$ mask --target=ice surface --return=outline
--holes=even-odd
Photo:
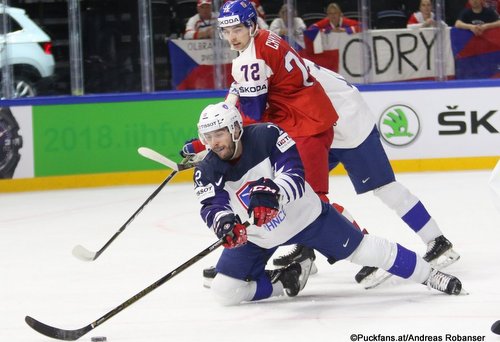
[[[373,290],[365,290],[353,280],[360,267],[343,261],[331,267],[322,256],[317,259],[319,273],[311,277],[304,291],[294,298],[285,297],[233,307],[221,307],[202,284],[202,269],[214,264],[220,251],[216,251],[80,339],[89,342],[92,336],[106,336],[109,342],[220,341],[351,341],[351,334],[364,334],[360,341],[383,341],[379,334],[389,338],[407,334],[457,341],[457,335],[468,337],[480,336],[482,341],[500,341],[489,329],[500,317],[500,269],[498,265],[500,254],[500,214],[494,207],[488,187],[489,171],[398,174],[398,179],[423,201],[462,258],[446,270],[460,278],[469,296],[448,296],[415,283],[393,280]],[[71,255],[72,248],[78,243],[96,252],[120,227],[155,189],[154,185],[0,194],[0,341],[54,341],[28,328],[23,319],[29,315],[47,324],[66,329],[80,328],[94,321],[187,260],[215,241],[215,237],[203,224],[198,214],[198,206],[190,184],[169,184],[95,262],[82,262]],[[347,176],[331,177],[331,198],[345,206],[370,233],[380,235],[423,254],[426,246],[393,213],[371,194],[356,196]]]

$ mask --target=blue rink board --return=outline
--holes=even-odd
[[[5,100],[0,100],[0,106],[54,105],[63,104],[76,104],[95,103],[118,102],[144,101],[189,99],[198,98],[223,98],[227,95],[227,90],[192,90],[190,91],[167,91],[147,93],[98,94],[78,96],[62,96],[42,97]],[[485,79],[481,80],[466,80],[437,82],[433,81],[413,82],[402,82],[371,84],[362,84],[356,85],[361,92],[388,91],[398,91],[436,89],[473,88],[500,87],[500,79]]]

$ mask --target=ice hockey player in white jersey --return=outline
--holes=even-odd
[[[233,105],[222,102],[207,107],[201,113],[198,125],[200,139],[209,149],[208,155],[195,167],[194,178],[195,193],[201,204],[201,217],[219,238],[225,239],[224,249],[216,265],[217,274],[212,283],[211,290],[222,304],[233,305],[248,301],[254,301],[285,294],[295,296],[303,289],[308,279],[312,264],[312,258],[293,263],[281,269],[265,272],[265,265],[279,246],[289,244],[300,244],[316,250],[330,260],[348,260],[357,264],[378,267],[391,273],[449,294],[460,294],[461,282],[455,277],[432,269],[431,265],[413,252],[400,245],[370,234],[364,235],[330,205],[321,201],[304,178],[304,170],[294,141],[275,124],[263,123],[246,126],[244,130],[241,114]]]
[[[404,185],[397,181],[381,142],[379,132],[375,123],[375,117],[362,97],[357,88],[348,82],[340,75],[330,70],[319,66],[308,60],[304,59],[305,64],[313,77],[322,85],[340,117],[334,127],[334,138],[329,154],[329,167],[331,171],[341,162],[349,176],[357,194],[361,194],[371,191],[385,204],[396,212],[399,217],[418,235],[427,246],[427,251],[423,259],[434,264],[443,255],[436,267],[442,268],[458,260],[459,256],[452,248],[452,243],[445,237],[437,224],[420,200],[407,189]],[[304,250],[302,246],[297,246],[290,253],[274,260],[274,264],[278,266],[284,266],[295,260],[300,260],[303,255],[310,255],[313,251]],[[376,271],[376,267],[364,267],[355,277],[357,281],[361,282]]]

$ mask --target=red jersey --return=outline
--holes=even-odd
[[[237,58],[233,60],[232,73],[239,96],[241,111],[251,119],[260,122],[271,122],[280,126],[292,137],[298,137],[315,135],[330,129],[339,117],[322,86],[311,76],[302,59],[287,43],[277,35],[267,30],[260,30],[252,40],[250,44]]]
[[[360,24],[358,21],[345,17],[341,17],[339,23],[338,28],[344,28],[348,34],[356,33],[361,31]],[[328,17],[324,18],[310,26],[310,28],[316,27],[324,32],[329,32],[336,28],[336,27],[332,25]]]

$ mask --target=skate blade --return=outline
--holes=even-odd
[[[318,269],[315,263],[313,261],[312,266],[310,271],[310,275],[313,275],[318,273]]]
[[[460,259],[460,255],[453,250],[452,248],[444,253],[439,257],[429,262],[433,268],[437,270],[441,270],[451,265],[456,262]]]
[[[208,278],[204,277],[203,280],[203,287],[208,288],[206,289],[210,289],[211,288],[211,284],[213,280],[213,278]]]
[[[366,289],[372,289],[379,286],[393,276],[393,275],[383,270],[378,269],[377,271],[371,274],[365,278],[361,281],[361,285]]]
[[[301,265],[302,271],[299,277],[299,281],[301,285],[299,292],[303,290],[307,283],[309,277],[312,271],[315,262],[309,259],[310,263],[306,262],[309,260],[304,261],[300,263]],[[317,273],[317,269],[316,267],[316,271]]]
[[[459,292],[459,296],[468,296],[470,293],[463,288],[462,287],[460,294]]]

